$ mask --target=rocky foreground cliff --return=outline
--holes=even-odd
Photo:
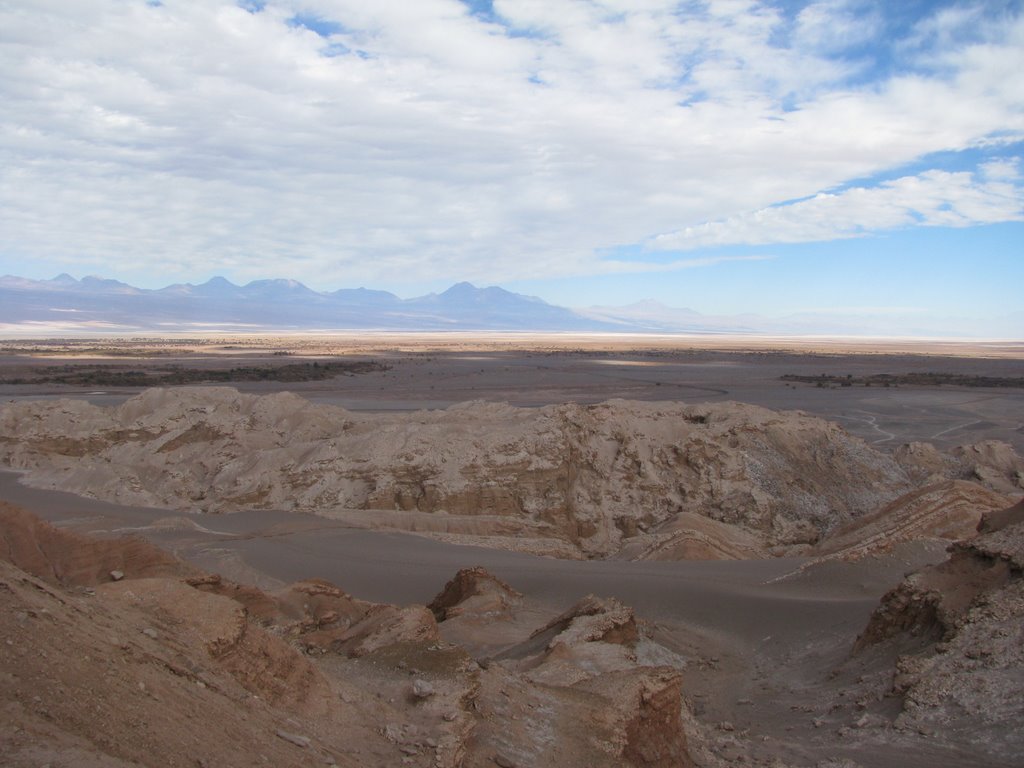
[[[589,406],[570,404],[528,409],[475,401],[444,410],[397,414],[354,413],[287,394],[248,396],[229,388],[151,389],[115,408],[100,408],[78,400],[22,402],[0,406],[0,464],[27,471],[25,482],[121,503],[225,513],[254,507],[310,512],[367,527],[410,530],[459,541],[567,557],[627,557],[635,559],[741,558],[828,550],[828,538],[903,497],[956,480],[966,485],[946,488],[957,498],[973,492],[966,523],[973,526],[981,512],[1005,506],[1010,494],[1024,488],[1024,461],[1003,443],[985,443],[942,454],[928,444],[910,444],[891,454],[878,452],[837,425],[799,412],[777,412],[741,403],[696,404],[613,401]]]
[[[632,610],[615,601],[588,597],[538,628],[517,620],[515,592],[485,572],[474,569],[457,574],[431,607],[367,603],[322,580],[303,581],[269,593],[197,570],[138,539],[95,540],[57,529],[18,509],[0,503],[0,764],[19,768],[65,765],[100,768],[127,766],[419,766],[423,768],[646,766],[662,768],[723,764],[708,750],[704,728],[693,719],[682,693],[684,661],[653,641]],[[459,617],[464,634],[469,623],[501,623],[505,629],[504,654],[479,664],[460,644],[448,640],[445,624]]]
[[[813,607],[783,648],[765,638],[744,651],[738,637],[678,627],[669,632],[658,617],[641,617],[619,600],[585,595],[552,611],[481,568],[460,569],[428,605],[392,605],[361,600],[318,578],[263,591],[184,564],[142,539],[93,539],[41,522],[24,511],[0,503],[0,763],[18,768],[66,765],[100,768],[128,766],[416,766],[423,768],[619,767],[712,768],[743,764],[765,768],[931,768],[945,764],[1006,768],[1019,765],[1023,716],[1019,694],[1022,659],[1021,543],[1024,529],[1023,511],[989,515],[983,535],[956,545],[948,562],[919,571],[886,596],[866,625],[824,636]],[[761,590],[740,589],[728,610],[771,611],[787,598],[821,608],[822,602],[783,584]],[[898,563],[867,554],[865,562],[842,564],[848,580]],[[816,579],[828,593],[828,574],[819,572]],[[858,605],[843,597],[846,612]]]
[[[1011,508],[986,515],[979,526],[979,535],[951,545],[949,559],[911,574],[885,596],[853,648],[857,658],[895,654],[892,677],[882,676],[881,683],[870,695],[897,699],[901,707],[893,725],[974,747],[981,753],[997,755],[1010,765],[1024,756],[1024,699],[1020,696],[1024,680],[1024,500]]]

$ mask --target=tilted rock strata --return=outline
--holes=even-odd
[[[506,663],[523,672],[531,681],[552,685],[572,686],[600,672],[620,671],[635,666],[637,661],[636,647],[640,639],[640,632],[632,609],[613,599],[604,600],[589,594],[567,611],[536,631],[525,641],[507,649],[495,657],[495,661]]]
[[[535,632],[528,639],[509,648],[491,659],[488,672],[499,680],[517,679],[538,685],[539,689],[564,698],[563,708],[577,711],[583,722],[591,722],[601,736],[598,748],[614,758],[635,765],[682,768],[692,765],[686,729],[693,719],[682,701],[682,659],[674,666],[644,664],[638,649],[646,643],[632,609],[613,599],[600,599],[591,594]],[[524,746],[513,741],[527,765],[533,758]],[[671,653],[661,647],[661,658],[671,658]],[[587,694],[585,707],[579,705],[581,694]]]
[[[939,482],[905,494],[878,510],[863,516],[833,532],[812,550],[812,554],[849,560],[888,551],[896,544],[923,539],[940,539],[958,541],[973,538],[984,514],[1006,508],[1012,501],[1010,497],[990,490],[978,484],[960,480]]]
[[[897,720],[898,727],[936,730],[945,736],[975,744],[989,754],[1012,760],[1024,753],[1024,702],[1019,694],[1024,681],[1024,502],[1004,514],[997,513],[980,525],[984,532],[976,538],[950,546],[951,557],[941,564],[917,571],[886,596],[855,645],[858,654],[885,643],[894,644],[903,654],[897,659],[893,692],[903,697],[903,711]]]
[[[269,594],[260,590],[235,584],[214,574],[188,580],[190,585],[201,591],[228,597],[246,608],[247,612],[263,626],[272,628],[280,634],[295,642],[308,653],[337,653],[352,657],[360,657],[384,647],[398,643],[434,642],[438,640],[437,625],[432,613],[424,606],[396,606],[367,602],[353,597],[329,582],[317,579],[301,581]]]
[[[226,388],[152,389],[116,408],[104,409],[75,400],[13,403],[0,408],[0,462],[29,471],[28,482],[119,502],[220,512],[256,507],[345,515],[345,510],[399,510],[444,521],[450,536],[461,532],[451,521],[478,519],[473,535],[511,542],[521,539],[561,542],[588,556],[606,556],[638,536],[650,536],[682,515],[697,515],[717,523],[691,542],[679,531],[650,539],[640,548],[662,558],[693,551],[703,556],[727,557],[813,543],[831,529],[878,507],[915,486],[905,470],[888,455],[878,453],[834,424],[797,412],[781,413],[739,403],[695,405],[615,401],[589,406],[571,404],[529,409],[479,402],[409,414],[355,414],[286,394],[251,397]]]

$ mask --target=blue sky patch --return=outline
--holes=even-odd
[[[492,0],[459,0],[463,5],[467,7],[472,15],[484,21],[491,22],[498,22],[497,14],[495,13]]]
[[[350,48],[342,43],[337,42],[333,42],[320,49],[320,55],[330,58],[347,55],[352,52]]]
[[[300,27],[311,31],[322,37],[326,38],[345,31],[345,27],[340,23],[334,21],[326,20],[318,16],[306,14],[298,14],[287,20],[287,24],[292,27]]]
[[[991,162],[1002,161],[1018,162],[1024,154],[1024,141],[1010,144],[968,148],[961,150],[930,153],[912,162],[890,168],[870,176],[851,179],[826,191],[833,193],[841,192],[853,188],[871,188],[902,178],[936,170],[952,173],[963,172],[978,173],[981,166]],[[781,205],[787,205],[795,201],[784,201]]]
[[[95,0],[61,3],[62,24],[53,24],[51,3],[0,3],[0,59],[11,130],[0,136],[0,272],[97,274],[151,287],[221,274],[235,282],[289,276],[322,290],[359,285],[415,295],[463,281],[521,287],[552,302],[579,306],[653,299],[715,313],[757,311],[774,315],[814,306],[917,306],[990,320],[996,312],[1019,312],[1014,338],[1024,339],[1024,113],[1017,80],[1024,69],[1024,0],[674,0],[668,3],[607,3],[596,0],[451,0],[398,3],[283,0]],[[206,52],[212,34],[226,44]]]

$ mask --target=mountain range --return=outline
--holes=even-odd
[[[17,333],[148,332],[220,331],[231,332],[383,330],[387,331],[569,331],[582,332],[906,336],[983,336],[965,321],[951,328],[914,324],[914,319],[831,314],[804,314],[775,319],[752,314],[713,316],[649,301],[618,307],[565,308],[497,287],[480,288],[463,281],[443,291],[405,300],[387,291],[359,288],[319,292],[291,279],[265,279],[239,286],[219,276],[200,284],[174,284],[158,289],[143,289],[115,280],[90,275],[79,280],[65,273],[48,280],[34,280],[8,275],[0,278],[0,331]],[[1011,327],[1021,325],[1020,318],[1009,318]]]
[[[361,288],[319,293],[296,281],[285,279],[258,280],[239,286],[220,276],[201,284],[176,284],[157,289],[140,289],[119,281],[92,276],[78,280],[64,273],[50,280],[32,280],[11,276],[0,277],[0,325],[41,326],[91,331],[156,330],[169,332],[206,329],[234,331],[363,330],[538,330],[571,331],[613,330],[613,324],[496,287],[480,288],[461,282],[442,292],[404,300],[389,292]]]

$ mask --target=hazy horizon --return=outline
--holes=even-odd
[[[831,312],[824,310],[779,315],[735,314],[704,314],[687,307],[674,307],[650,299],[618,306],[562,307],[537,297],[510,292],[500,286],[476,286],[464,280],[444,290],[417,296],[374,297],[364,306],[360,286],[349,286],[335,294],[289,278],[264,278],[239,285],[219,275],[202,283],[187,282],[144,288],[99,275],[76,276],[63,273],[52,278],[36,281],[13,275],[0,275],[0,293],[10,306],[0,306],[0,333],[15,336],[141,332],[146,330],[176,333],[190,327],[197,332],[250,332],[315,333],[345,332],[432,333],[620,334],[782,338],[858,339],[983,342],[1024,340],[1024,314],[1014,313],[1003,317],[1002,333],[998,323],[981,324],[971,321],[931,325],[919,318],[901,318],[903,326],[889,322],[894,316],[877,318],[868,311]],[[344,325],[354,307],[363,307],[357,325]],[[302,288],[320,296],[307,307],[309,295]],[[435,323],[455,323],[447,332]],[[571,317],[576,329],[561,327]],[[151,296],[149,302],[137,303],[144,296]],[[207,290],[179,292],[178,288]],[[510,321],[502,326],[499,316]],[[263,318],[255,325],[248,321]]]

